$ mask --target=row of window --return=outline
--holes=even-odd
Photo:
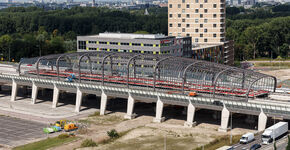
[[[213,8],[217,8],[217,4],[213,4]],[[186,5],[186,8],[190,8],[190,4],[188,4]],[[172,8],[173,6],[172,4],[169,4],[169,8]],[[178,8],[181,8],[181,4],[179,4],[177,5]],[[203,4],[200,4],[200,8],[203,8]],[[221,7],[224,7],[224,5],[223,4],[221,4]],[[197,0],[198,1],[198,0]],[[198,2],[197,3],[198,3]]]
[[[198,1],[200,0],[195,0],[195,3],[200,3],[205,2],[203,3],[208,3],[208,0],[202,0]],[[191,2],[188,0],[182,0],[182,3]],[[225,2],[225,0],[220,0],[221,3]]]
[[[195,16],[194,15],[190,17],[190,14],[186,14],[186,18],[190,18]],[[199,17],[202,18],[204,17],[204,14],[199,14]],[[173,18],[173,14],[169,14],[169,18]],[[180,18],[182,17],[181,14],[177,14],[177,17]],[[213,14],[213,18],[217,18],[217,14]],[[222,15],[221,13],[220,17],[224,17],[223,13]],[[183,17],[183,19],[184,19],[184,18]]]
[[[91,48],[91,47],[86,50],[98,50],[103,51],[118,52],[124,52],[137,53],[152,54],[168,54],[172,53],[172,52],[168,50],[168,51],[157,52],[153,51],[147,51],[133,50],[117,49],[113,49],[99,48],[101,49],[95,48]],[[80,47],[79,49],[81,49]]]
[[[95,44],[108,45],[120,45],[125,46],[123,45],[128,46],[138,46],[153,47],[159,47],[159,44],[147,44],[135,43],[131,43],[117,42],[113,42],[97,41],[87,41],[88,42],[87,43],[91,44]],[[86,41],[79,41],[80,42],[83,44],[87,44],[86,43]]]
[[[216,28],[217,26],[217,24],[213,24],[213,28]],[[204,27],[203,24],[200,24],[200,28],[203,28]],[[190,24],[186,24],[186,27],[189,28],[190,26]],[[173,24],[169,24],[169,27],[173,27]],[[177,27],[181,27],[181,23],[180,25],[179,23]],[[221,32],[223,32],[222,30]],[[222,27],[222,26],[221,25],[221,27]]]
[[[195,43],[198,43],[199,42],[199,38],[195,38]],[[206,38],[205,37],[203,42],[208,42],[208,39]],[[220,42],[224,42],[224,41],[223,37],[221,40],[220,38]]]

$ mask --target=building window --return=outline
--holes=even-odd
[[[169,17],[172,18],[172,14],[169,14]]]
[[[78,41],[79,47],[79,49],[81,49],[85,50],[86,48],[86,41]]]
[[[90,44],[96,44],[96,41],[89,41]]]
[[[203,8],[203,4],[200,4],[200,8]]]
[[[198,19],[195,19],[195,23],[198,23]]]
[[[118,45],[118,42],[110,42],[110,45]]]
[[[181,24],[178,24],[178,27],[181,27]]]
[[[182,17],[181,16],[181,14],[178,14],[178,18]]]
[[[200,37],[203,37],[203,34],[200,34]]]
[[[217,8],[217,4],[213,4],[213,8]]]
[[[141,46],[141,43],[132,43],[132,46]]]
[[[190,5],[188,4],[187,3],[186,8],[190,8]]]
[[[199,1],[197,0],[195,0],[195,3],[199,3]]]
[[[149,47],[153,47],[153,44],[144,44],[144,46]],[[172,33],[169,34],[172,35]]]
[[[218,26],[215,24],[213,24],[214,29],[216,27]]]
[[[182,22],[185,22],[185,19],[182,19]]]
[[[182,13],[185,13],[185,9],[182,9]]]
[[[169,4],[169,8],[172,8],[172,4]]]
[[[182,32],[185,32],[185,28],[182,28]]]
[[[101,41],[99,41],[99,44],[107,44],[107,42]]]
[[[121,43],[121,45],[129,45],[129,43]]]
[[[208,19],[204,19],[204,23],[207,23],[208,21]]]
[[[206,38],[205,37],[204,42],[207,42],[209,40]]]
[[[213,18],[216,18],[217,16],[217,14],[213,14]]]
[[[204,0],[204,3],[207,3],[208,1],[209,0]]]
[[[204,13],[207,13],[209,11],[206,9],[204,9]]]
[[[174,25],[170,24],[168,25],[171,27]]]
[[[198,9],[195,9],[195,13],[198,13],[199,12]]]
[[[181,4],[178,4],[178,8],[181,8]]]
[[[213,37],[216,37],[216,34],[213,34]]]
[[[181,33],[178,33],[179,38],[181,35]]]
[[[200,18],[203,18],[203,14],[200,14]]]
[[[190,14],[187,14],[186,17],[189,18],[190,18]]]
[[[169,36],[172,36],[172,33],[169,33]],[[145,46],[145,45],[144,44],[144,46]]]
[[[186,24],[186,27],[189,28],[190,26],[190,24]]]
[[[186,34],[186,36],[190,36],[190,34]]]
[[[195,29],[195,32],[198,33],[199,29]]]
[[[195,38],[195,42],[197,43],[198,42],[198,38]]]
[[[200,28],[203,28],[203,24],[200,24]]]
[[[224,32],[224,29],[220,29],[220,32]]]
[[[204,32],[207,33],[207,29],[204,29]]]
[[[185,3],[185,0],[182,0],[182,3]]]

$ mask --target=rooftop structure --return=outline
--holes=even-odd
[[[77,36],[77,44],[78,52],[91,51],[105,51],[114,52],[137,53],[160,54],[166,54],[175,56],[192,57],[192,52],[191,48],[192,46],[190,37],[182,37],[177,38],[172,36],[166,36],[162,34],[140,34],[118,33],[100,33],[99,35],[83,36]]]

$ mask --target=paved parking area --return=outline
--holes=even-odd
[[[0,145],[14,146],[24,144],[28,142],[36,139],[45,137],[46,135],[42,132],[43,127],[46,127],[46,125],[41,123],[29,121],[30,120],[25,120],[9,117],[4,116],[0,116]]]

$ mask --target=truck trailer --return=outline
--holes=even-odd
[[[264,144],[268,144],[270,143],[275,139],[279,138],[284,135],[288,132],[288,122],[278,122],[278,123],[266,129],[263,133],[261,137],[262,139],[262,143]]]

